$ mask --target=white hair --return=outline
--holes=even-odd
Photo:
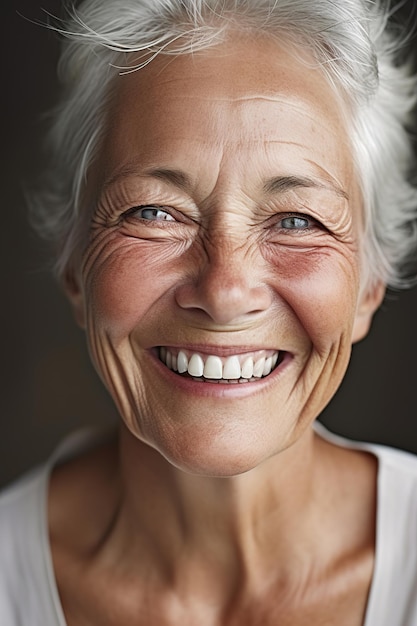
[[[352,146],[363,198],[364,222],[363,252],[365,281],[368,286],[381,281],[394,288],[405,287],[413,283],[408,267],[417,247],[417,192],[412,179],[413,149],[408,129],[417,94],[417,77],[412,75],[409,63],[399,54],[406,43],[404,33],[389,22],[393,10],[384,0],[85,0],[76,7],[72,4],[66,6],[66,19],[51,26],[63,35],[63,47],[58,70],[64,89],[61,101],[53,113],[51,128],[47,142],[50,158],[42,191],[32,196],[32,220],[39,233],[54,242],[57,250],[56,272],[61,276],[74,265],[83,245],[86,228],[85,192],[89,170],[97,154],[105,128],[105,114],[115,77],[122,72],[138,70],[159,54],[187,54],[223,42],[230,27],[288,37],[313,51],[318,62],[336,89],[343,92],[350,105]]]

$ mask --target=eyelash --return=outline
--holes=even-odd
[[[321,229],[325,228],[319,222],[310,216],[305,214],[295,212],[293,213],[285,213],[274,223],[275,229],[287,232],[288,233],[308,233],[317,228]],[[161,211],[172,219],[154,220],[150,220],[140,216],[137,218],[149,224],[150,223],[159,224],[162,222],[169,222],[173,224],[178,223],[176,217],[172,215],[174,209],[163,205],[146,204],[132,207],[122,214],[122,219],[123,219],[128,217],[143,210],[149,209],[147,210]],[[286,220],[292,220],[305,220],[308,224],[305,228],[296,226],[286,228],[281,225]]]

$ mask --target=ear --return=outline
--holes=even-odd
[[[85,305],[83,292],[81,286],[81,282],[75,272],[71,269],[67,269],[62,282],[64,291],[72,307],[74,317],[78,325],[84,330],[86,326]]]
[[[374,313],[376,312],[383,300],[386,289],[385,283],[379,282],[367,290],[366,288],[359,299],[356,315],[354,322],[352,336],[352,344],[365,338],[369,331]]]

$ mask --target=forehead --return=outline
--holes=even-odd
[[[176,165],[180,169],[190,167],[189,158],[194,150],[201,154],[202,166],[210,158],[226,169],[232,165],[237,172],[244,158],[260,159],[263,155],[272,169],[278,166],[293,169],[292,174],[318,173],[344,187],[351,179],[351,150],[346,129],[346,114],[345,105],[308,51],[263,37],[248,40],[237,34],[222,44],[208,50],[176,57],[159,56],[143,69],[117,78],[104,145],[104,174],[107,179],[116,176],[119,170]],[[193,155],[192,167],[198,164]]]

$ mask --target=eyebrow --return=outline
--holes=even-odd
[[[183,189],[187,189],[191,187],[191,180],[183,171],[166,168],[153,168],[140,173],[141,176],[152,177],[168,182]],[[123,179],[138,175],[138,168],[136,164],[129,164],[121,169],[117,170],[109,179],[105,181],[103,187],[107,188]]]
[[[340,187],[329,182],[324,183],[307,176],[281,175],[269,179],[264,183],[263,188],[264,192],[269,194],[280,193],[284,193],[299,188],[307,188],[324,189],[334,193],[343,198],[349,200],[347,193]],[[169,183],[184,190],[189,190],[192,186],[192,181],[190,177],[181,170],[166,168],[152,168],[144,172],[145,175],[156,178]],[[106,188],[121,178],[127,177],[138,172],[134,166],[129,166],[118,172],[110,180],[105,183]]]
[[[146,175],[155,177],[161,180],[166,181],[182,189],[187,190],[192,186],[192,182],[190,178],[183,172],[179,170],[161,168],[145,171]]]
[[[299,188],[309,188],[324,189],[333,192],[347,200],[349,200],[347,193],[339,187],[330,183],[323,183],[309,177],[301,176],[284,175],[271,178],[264,185],[264,191],[271,194],[276,193],[284,193]]]

